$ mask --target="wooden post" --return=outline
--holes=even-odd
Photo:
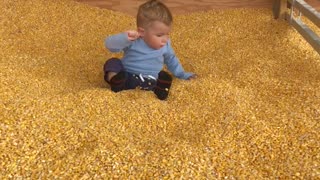
[[[286,19],[287,4],[287,0],[274,0],[273,5],[273,14],[275,19]]]

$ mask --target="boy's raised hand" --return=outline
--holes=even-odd
[[[128,30],[130,31],[126,31],[126,32],[128,36],[128,40],[133,41],[139,38],[140,36],[140,35],[137,31],[133,30]]]

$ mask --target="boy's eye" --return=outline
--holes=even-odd
[[[167,35],[169,36],[169,34],[158,34],[155,36],[160,37]]]

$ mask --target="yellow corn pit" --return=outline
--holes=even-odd
[[[0,0],[0,179],[105,179],[109,178],[128,179],[262,179],[320,179],[320,124],[320,57],[287,22],[274,20],[270,9],[247,9],[215,10],[184,15],[176,15],[171,40],[176,53],[185,69],[198,74],[198,79],[190,81],[174,79],[168,100],[160,102],[152,92],[137,89],[113,94],[103,79],[102,68],[105,60],[114,56],[104,48],[104,39],[109,35],[130,29],[135,29],[135,18],[120,13],[91,7],[68,0],[51,1],[45,0]]]

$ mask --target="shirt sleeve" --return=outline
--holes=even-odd
[[[105,43],[105,47],[112,52],[119,52],[123,50],[125,48],[131,45],[132,41],[128,40],[127,33],[123,32],[125,33],[122,33],[110,36],[106,38]]]
[[[191,75],[192,77],[193,73],[187,72],[185,72],[183,68],[175,54],[171,46],[170,40],[169,42],[168,40],[167,49],[166,53],[164,53],[164,62],[166,65],[169,71],[175,75],[177,77],[181,79],[188,79]]]

